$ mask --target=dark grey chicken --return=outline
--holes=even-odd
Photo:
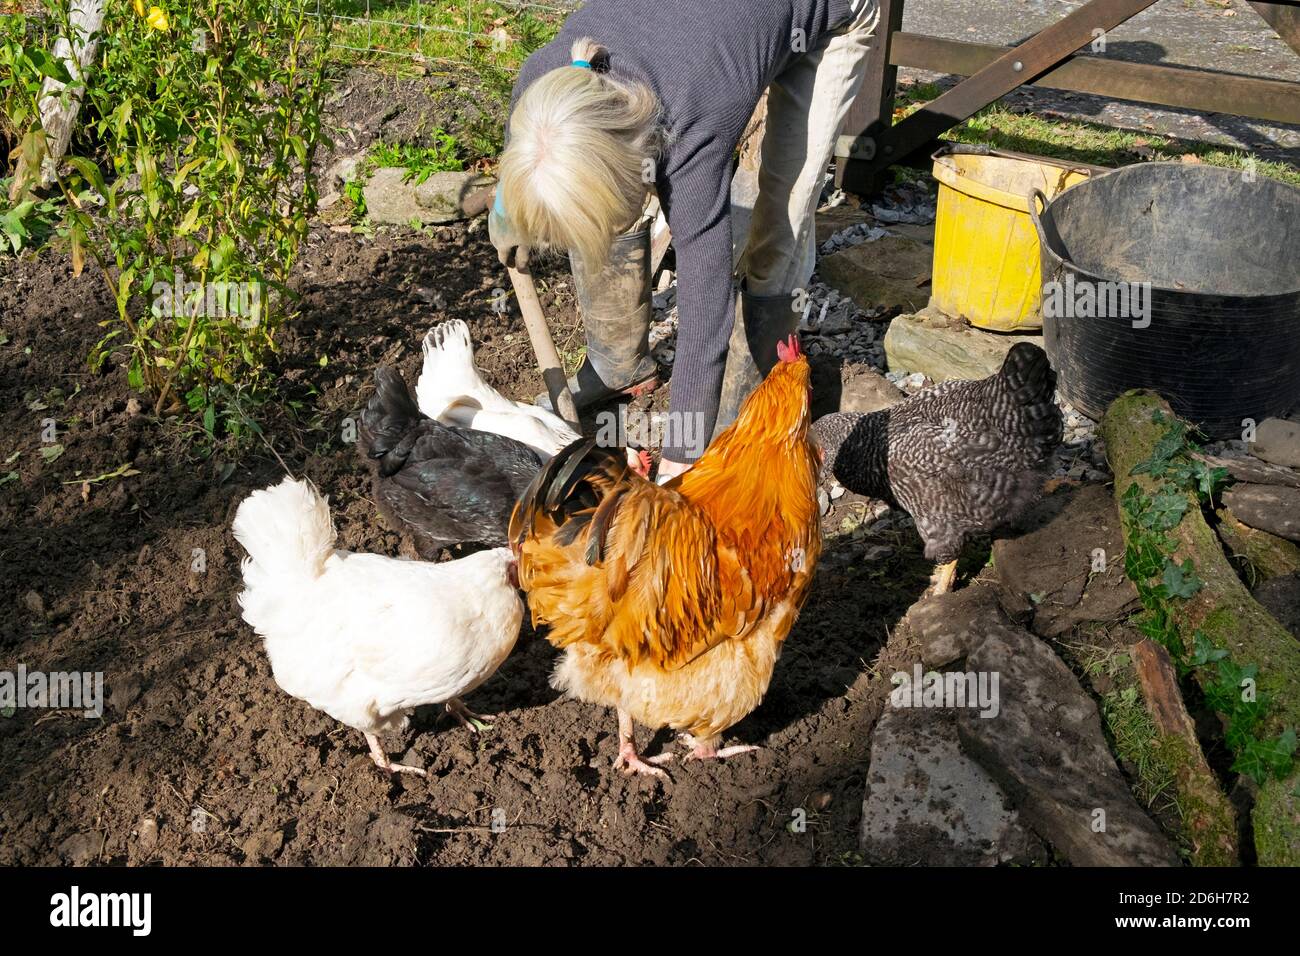
[[[925,544],[925,556],[939,564],[933,581],[936,594],[952,588],[958,555],[969,535],[989,531],[1015,518],[1040,495],[1049,456],[1062,439],[1062,416],[1054,400],[1056,377],[1042,348],[1020,342],[1011,348],[999,372],[983,380],[945,382],[891,407],[871,414],[837,413],[819,418],[812,427],[825,453],[822,481],[833,477],[852,492],[884,500],[909,512]]]
[[[404,378],[393,368],[380,368],[376,373],[376,391],[362,414],[358,446],[361,454],[377,463],[374,486],[378,508],[392,526],[411,533],[421,558],[435,559],[440,549],[461,543],[497,547],[508,543],[507,527],[516,500],[541,468],[541,460],[529,446],[505,436],[440,423],[421,414]]]

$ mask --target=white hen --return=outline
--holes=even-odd
[[[553,413],[532,404],[509,400],[484,381],[474,364],[474,353],[468,327],[464,321],[458,319],[441,323],[430,329],[423,341],[424,363],[416,388],[417,403],[421,412],[445,425],[466,427],[507,436],[529,445],[546,461],[562,448],[579,438],[579,434]]]
[[[423,769],[390,763],[376,735],[405,728],[409,712],[418,705],[441,703],[463,723],[471,714],[458,699],[488,679],[511,652],[520,630],[524,606],[515,585],[515,562],[508,548],[500,548],[437,564],[338,550],[327,501],[309,484],[288,478],[276,486],[253,493],[239,505],[233,524],[234,536],[250,554],[241,566],[245,587],[239,598],[244,618],[263,639],[276,681],[283,690],[365,734],[375,764],[386,771],[424,774]]]

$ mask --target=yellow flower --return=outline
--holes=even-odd
[[[149,10],[146,20],[149,26],[162,32],[167,32],[170,26],[168,17],[165,11],[157,6],[152,6]]]
[[[143,0],[133,0],[133,6],[138,16],[145,16],[145,9]]]

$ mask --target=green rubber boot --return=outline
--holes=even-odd
[[[717,420],[713,434],[714,439],[735,420],[744,401],[777,362],[777,343],[783,341],[796,331],[800,316],[794,309],[791,295],[757,296],[744,291],[743,284],[738,299],[735,319],[726,364]]]
[[[649,353],[648,335],[652,319],[650,260],[650,230],[647,226],[615,238],[606,265],[598,271],[584,268],[579,256],[571,251],[570,258],[579,310],[583,321],[587,346],[585,359],[575,375],[568,379],[568,386],[578,409],[588,408],[621,395],[639,396],[653,390],[658,384],[658,366]],[[535,404],[550,410],[549,396],[542,394],[535,399]]]

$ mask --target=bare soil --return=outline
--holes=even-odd
[[[870,732],[897,668],[876,658],[888,631],[925,587],[928,569],[913,531],[900,532],[892,556],[862,563],[848,540],[831,541],[810,598],[780,661],[765,703],[728,736],[764,749],[720,764],[678,765],[669,784],[616,774],[614,712],[560,698],[547,682],[556,652],[527,627],[505,667],[467,702],[496,717],[495,729],[477,738],[423,708],[404,739],[387,741],[394,753],[429,770],[427,780],[385,776],[370,764],[361,735],[278,690],[257,638],[237,614],[241,550],[228,531],[234,508],[248,492],[279,480],[283,470],[263,442],[236,453],[179,420],[156,420],[133,399],[121,367],[92,375],[84,361],[111,309],[100,279],[89,272],[74,280],[67,259],[50,254],[0,267],[1,456],[19,476],[0,488],[0,669],[103,671],[107,704],[101,720],[63,711],[21,709],[0,720],[0,864],[821,864],[854,861]],[[368,500],[368,477],[341,426],[364,403],[375,366],[395,361],[414,379],[422,334],[433,322],[455,316],[469,321],[486,378],[512,397],[529,397],[541,388],[520,318],[491,311],[492,290],[504,281],[480,222],[423,234],[403,231],[367,238],[322,227],[312,234],[294,274],[302,311],[282,335],[276,398],[261,409],[267,438],[295,474],[311,478],[330,495],[343,547],[391,554],[412,553]],[[562,350],[580,342],[563,271],[542,269],[544,298]],[[47,418],[56,418],[63,454],[44,461],[41,433]],[[833,398],[840,377],[834,367],[818,369],[819,399]],[[81,485],[128,463],[140,474]],[[651,754],[675,742],[642,732]],[[198,548],[206,569],[192,570]]]

